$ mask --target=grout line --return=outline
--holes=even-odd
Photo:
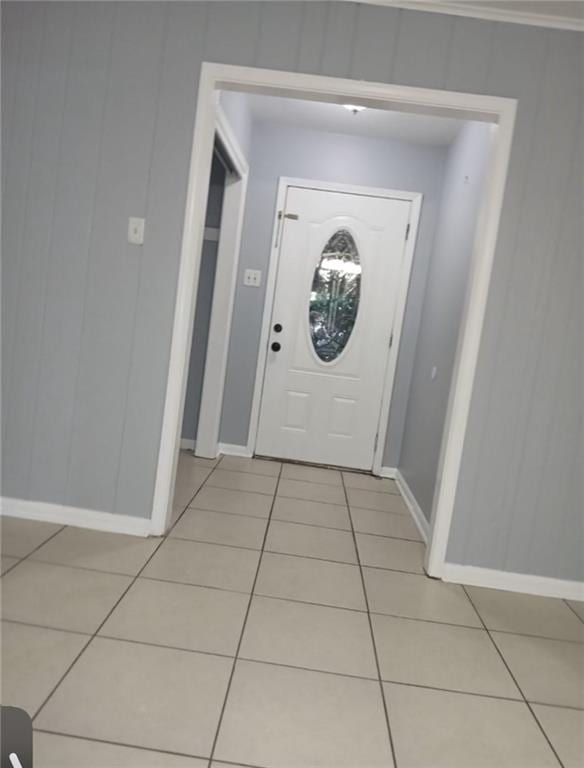
[[[20,558],[2,574],[0,578],[2,578],[19,565],[23,562],[30,559],[32,555],[36,552],[47,543],[61,533],[64,529],[68,527],[67,525],[62,525],[57,531],[52,534],[40,544],[29,552],[28,554]],[[15,557],[10,555],[6,554],[5,557]],[[40,521],[31,521],[34,522],[42,522]]]
[[[558,761],[559,765],[565,768],[564,764],[560,758],[550,739],[536,716],[530,703],[525,695],[502,652],[492,636],[491,632],[484,621],[478,609],[475,605],[466,587],[462,584],[462,588],[478,616],[491,642],[514,683],[519,691],[523,701],[527,707],[553,753]]]
[[[355,531],[349,505],[347,491],[343,477],[342,479],[346,502],[349,509],[349,516],[354,545],[358,564],[365,604],[375,662],[378,678],[382,705],[385,717],[390,749],[394,768],[398,768],[395,746],[390,722],[388,709],[383,682],[371,615],[369,607],[369,603],[363,569],[361,562]]]
[[[147,747],[138,744],[109,740],[95,737],[69,733],[43,728],[33,728],[33,732],[70,738],[85,741],[87,741],[140,750],[146,752],[158,753],[176,756],[206,760],[207,758],[200,755],[180,752],[176,752],[162,748],[157,748]]]
[[[268,517],[268,523],[265,530],[261,549],[255,574],[250,593],[248,603],[243,622],[230,675],[228,680],[223,703],[218,720],[215,735],[213,741],[208,764],[208,768],[211,768],[226,707],[244,635],[259,574],[263,557],[264,549],[268,534],[269,526],[277,494],[277,490],[281,479],[282,466],[281,464]]]
[[[200,512],[210,512],[220,514],[229,515],[233,517],[244,518],[248,518],[256,520],[262,520],[267,522],[268,518],[267,516],[253,515],[247,513],[229,512],[222,510],[216,510],[200,507],[191,507],[190,505],[182,512],[185,513],[189,511]],[[226,490],[225,488],[220,490]]]
[[[136,575],[131,578],[130,582],[105,616],[84,646],[69,665],[37,709],[31,719],[33,722],[41,712],[84,653],[107,621],[127,594],[138,578],[150,562],[167,539],[168,535],[172,530],[186,510],[186,506],[171,526],[164,536],[160,537],[160,540],[154,550],[146,560]],[[201,485],[193,495],[191,502],[203,486]],[[215,470],[211,470],[211,474]]]
[[[573,607],[570,603],[569,601],[564,599],[563,601],[566,605],[576,616],[580,621],[580,622],[584,624],[584,619]]]

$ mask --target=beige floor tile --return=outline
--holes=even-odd
[[[584,711],[541,705],[533,705],[533,710],[561,760],[565,768],[581,768],[584,764]]]
[[[179,453],[179,468],[193,466],[199,466],[212,468],[218,464],[221,457],[218,457],[213,459],[201,457],[194,455],[192,451],[188,450],[181,450]]]
[[[365,604],[360,574],[357,566],[284,555],[264,553],[261,564],[255,592],[262,595],[319,603],[326,605],[364,610]]]
[[[34,732],[34,768],[207,768],[207,760],[181,756],[78,738],[40,732]]]
[[[584,645],[577,643],[493,632],[492,635],[519,685],[528,700],[534,702],[584,708]]]
[[[378,613],[477,627],[483,626],[460,585],[448,584],[419,575],[374,569],[363,568],[370,610]]]
[[[61,564],[129,575],[137,574],[162,540],[155,537],[145,538],[115,533],[109,533],[78,528],[68,527],[62,531],[36,551],[31,557],[32,560]]]
[[[344,491],[341,486],[335,486],[322,483],[311,483],[300,480],[286,479],[281,479],[278,486],[278,496],[293,498],[306,499],[313,501],[344,505],[346,502]]]
[[[43,625],[55,628],[90,633],[96,630],[99,625],[131,582],[131,577],[96,572],[30,561],[25,561],[3,577],[3,618]]]
[[[140,641],[179,648],[231,655],[235,654],[249,600],[247,595],[202,587],[138,579],[114,611],[99,633],[110,637]]]
[[[388,681],[407,683],[447,689],[520,699],[520,694],[486,631],[482,630],[379,615],[373,615],[372,619],[382,678]]]
[[[193,509],[188,509],[170,534],[172,537],[196,540],[204,542],[246,547],[261,549],[268,520],[259,518]]]
[[[376,678],[377,673],[368,619],[365,613],[254,596],[248,618],[239,657],[344,674]]]
[[[244,592],[251,591],[257,568],[260,552],[251,550],[175,539],[168,539],[161,547],[141,575],[152,578],[227,589]]]
[[[277,519],[325,527],[347,530],[351,529],[347,505],[338,505],[301,499],[288,498],[277,496],[274,503],[272,519]]]
[[[325,484],[342,487],[342,480],[340,471],[323,468],[294,464],[288,464],[284,463],[282,470],[282,478],[299,480],[307,482]]]
[[[59,530],[63,526],[54,524],[1,516],[0,521],[0,534],[2,554],[17,557],[25,557],[31,552]]]
[[[371,475],[352,472],[344,472],[343,477],[346,488],[350,488],[385,493],[399,494],[399,490],[395,481],[391,479],[381,478]]]
[[[0,574],[4,574],[9,569],[20,561],[18,557],[13,557],[5,555],[0,556]]]
[[[225,456],[221,459],[220,468],[223,470],[235,471],[275,477],[279,475],[281,466],[281,462],[250,458],[231,456]]]
[[[584,623],[584,602],[574,601],[568,601],[572,609],[573,609]]]
[[[557,639],[584,641],[584,625],[563,601],[558,599],[469,586],[468,591],[471,599],[486,625],[490,629]]]
[[[242,661],[237,664],[218,739],[215,755],[218,760],[229,760],[274,768],[353,768],[357,766],[371,768],[393,766],[379,685],[371,681]]]
[[[2,622],[2,705],[16,706],[23,709],[32,717],[88,641],[89,636],[7,622]]]
[[[356,537],[360,560],[362,565],[423,574],[423,564],[425,549],[425,545],[421,543],[359,533]]]
[[[384,684],[398,768],[558,768],[556,759],[525,703],[398,685]]]
[[[355,547],[352,534],[348,531],[344,531],[272,520],[269,527],[265,548],[268,551],[314,557],[341,562],[357,563]]]
[[[350,507],[391,512],[399,514],[409,515],[409,512],[401,496],[397,494],[382,493],[366,490],[351,488],[347,488],[347,495]]]
[[[199,509],[268,518],[272,503],[272,497],[266,495],[205,486],[197,495],[190,507]]]
[[[69,735],[76,735],[192,755],[209,756],[232,665],[232,659],[100,638],[95,638],[35,721],[36,727]]]
[[[421,537],[417,528],[411,517],[403,514],[356,508],[351,508],[351,516],[354,527],[357,532],[386,536],[407,540],[422,541]]]
[[[235,471],[229,471],[218,468],[211,475],[207,481],[207,486],[231,489],[232,490],[259,493],[271,496],[275,493],[277,478],[268,476]]]

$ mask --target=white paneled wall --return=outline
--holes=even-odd
[[[582,152],[576,142],[582,134],[582,34],[347,3],[7,3],[2,4],[3,238],[3,494],[139,516],[150,515],[161,422],[199,65],[204,59],[517,97],[519,109],[504,211],[448,555],[450,561],[566,578],[582,578],[582,255],[581,238]],[[145,245],[138,251],[125,244],[126,219],[131,214],[147,217]]]

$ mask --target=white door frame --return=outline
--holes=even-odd
[[[247,447],[247,454],[253,455],[257,441],[263,386],[266,368],[268,345],[285,221],[279,218],[279,212],[285,211],[288,187],[299,187],[309,189],[410,201],[409,234],[404,244],[403,257],[399,273],[399,281],[392,328],[393,343],[387,350],[383,389],[377,426],[377,445],[374,453],[373,472],[378,475],[381,469],[391,400],[408,290],[423,197],[421,193],[314,180],[302,178],[280,177],[278,186],[266,285],[266,293],[263,313]]]
[[[508,169],[517,103],[515,99],[281,71],[220,64],[203,63],[201,69],[186,204],[168,374],[152,512],[152,533],[165,532],[171,518],[172,501],[180,441],[181,425],[205,218],[205,202],[208,189],[215,128],[215,91],[229,89],[339,103],[356,103],[371,107],[486,121],[496,124],[485,192],[476,231],[468,290],[442,443],[441,457],[432,511],[432,528],[426,555],[426,569],[431,576],[440,577],[444,574],[446,552],[472,395]]]
[[[215,131],[235,172],[226,176],[219,236],[219,242],[202,390],[195,446],[196,455],[214,459],[218,453],[219,432],[232,317],[249,170],[248,163],[237,139],[219,103],[215,107]]]

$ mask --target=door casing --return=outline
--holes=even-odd
[[[266,290],[255,379],[247,447],[248,456],[255,453],[260,414],[263,385],[265,376],[268,346],[282,240],[280,235],[282,222],[278,214],[285,211],[287,191],[291,186],[316,190],[403,200],[410,202],[410,226],[401,267],[392,329],[393,343],[386,351],[386,361],[383,382],[383,393],[377,425],[377,443],[374,453],[373,472],[378,475],[381,470],[400,343],[410,278],[423,197],[423,193],[362,186],[290,177],[280,177],[277,192],[266,286]]]
[[[199,81],[188,182],[169,360],[151,515],[151,533],[158,536],[166,531],[172,517],[172,501],[179,455],[181,424],[183,411],[204,224],[206,194],[208,189],[215,130],[214,107],[217,90],[227,89],[333,102],[338,104],[355,103],[370,107],[488,122],[494,126],[486,187],[476,230],[466,300],[441,444],[440,457],[432,506],[431,527],[425,562],[426,573],[435,578],[448,578],[446,555],[478,362],[479,353],[510,159],[518,99],[490,95],[375,82],[280,70],[203,62]]]

